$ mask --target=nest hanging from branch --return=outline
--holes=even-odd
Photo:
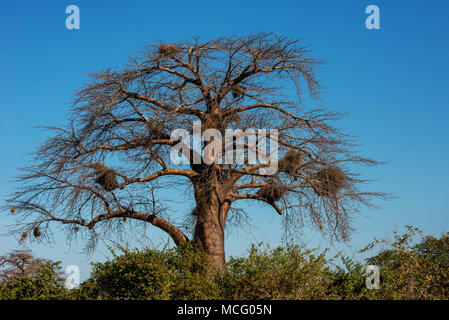
[[[119,187],[117,180],[115,170],[107,167],[104,164],[97,162],[90,166],[96,171],[97,175],[94,181],[104,187],[104,189],[108,191],[112,191]]]
[[[28,235],[28,231],[27,233],[26,231],[22,233],[21,236],[20,242],[23,242],[27,239]]]
[[[267,202],[272,203],[278,201],[286,194],[287,190],[286,186],[279,182],[276,182],[272,180],[266,185],[260,189],[257,193],[257,195],[266,200]]]
[[[278,171],[286,173],[292,176],[295,176],[298,172],[302,164],[303,159],[302,156],[301,152],[300,152],[296,150],[289,150],[284,156],[284,157],[279,160],[278,165]]]
[[[33,228],[33,234],[35,238],[36,236],[36,238],[41,236],[41,234],[39,226],[37,226]]]
[[[315,177],[318,181],[317,185],[315,188],[315,192],[320,196],[335,196],[343,187],[347,179],[346,174],[340,169],[336,167],[327,167],[329,168],[324,168],[318,171],[315,175]]]
[[[160,56],[172,56],[174,55],[180,51],[181,50],[174,45],[168,44],[160,44],[158,48],[158,52]]]

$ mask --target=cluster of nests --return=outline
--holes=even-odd
[[[37,226],[33,228],[33,236],[37,238],[41,236],[40,228],[41,227]],[[21,236],[20,242],[24,242],[28,237],[28,232],[26,231],[22,233]]]
[[[35,226],[33,229],[33,235],[36,239],[37,238],[41,236],[41,231],[39,226]],[[21,235],[20,242],[24,242],[28,237],[28,235],[29,235],[27,231],[24,231]],[[75,226],[74,229],[75,232],[77,232],[79,231],[79,227],[77,226]]]
[[[268,202],[271,203],[278,201],[287,193],[288,189],[280,180],[270,179],[268,183],[257,192],[258,196],[264,199]],[[302,156],[300,152],[295,150],[289,150],[278,162],[278,172],[283,172],[293,176],[297,173],[300,168],[302,164]]]
[[[319,170],[311,177],[314,182],[314,186],[313,187],[316,194],[320,196],[333,197],[343,188],[347,178],[346,174],[340,169],[334,166],[326,167]],[[288,187],[283,184],[279,179],[270,179],[268,183],[257,192],[257,195],[270,203],[273,203],[280,200],[288,191]],[[295,150],[290,150],[285,155],[278,163],[278,171],[286,173],[292,176],[297,175],[302,163],[302,156],[300,152]]]
[[[101,185],[104,189],[108,191],[112,191],[119,187],[119,185],[117,181],[116,173],[114,169],[110,168],[99,162],[96,162],[90,166],[96,171],[96,175],[95,182]]]

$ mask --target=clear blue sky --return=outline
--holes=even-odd
[[[224,35],[241,35],[264,30],[300,39],[313,50],[313,55],[326,61],[318,75],[325,89],[322,95],[322,105],[350,114],[339,125],[358,137],[363,154],[389,163],[385,166],[363,170],[367,177],[377,179],[370,188],[396,194],[397,199],[383,204],[381,209],[363,211],[353,222],[357,230],[348,244],[328,243],[320,236],[306,229],[302,238],[312,246],[331,247],[351,254],[375,237],[382,237],[408,224],[420,227],[427,233],[438,234],[449,229],[449,153],[448,149],[449,87],[449,4],[448,0],[416,1],[389,0],[253,1],[97,1],[4,1],[0,2],[0,71],[1,122],[0,195],[2,202],[15,186],[11,181],[17,173],[16,168],[27,164],[26,155],[45,139],[45,134],[33,127],[39,125],[64,125],[72,94],[86,79],[86,74],[104,68],[121,66],[142,47],[159,40],[170,42],[198,36],[205,40]],[[252,234],[244,231],[229,237],[226,244],[229,255],[242,255],[250,243],[262,240],[275,245],[281,241],[281,220],[266,207],[252,207]],[[55,246],[31,244],[31,248],[39,256],[63,261],[63,265],[78,264],[84,279],[90,273],[89,261],[104,260],[108,252],[102,244],[92,258],[81,254],[82,242],[67,245],[63,235],[58,235]],[[65,29],[65,7],[71,4],[79,5],[81,13],[81,30]],[[381,30],[365,29],[365,7],[370,4],[379,5],[381,16]],[[0,255],[18,247],[12,237],[0,238]],[[7,231],[5,225],[14,221],[2,212],[0,223],[0,234]],[[154,244],[161,241],[160,234],[149,228]]]

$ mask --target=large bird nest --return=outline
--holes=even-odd
[[[298,172],[301,166],[303,161],[301,152],[296,150],[289,150],[284,156],[284,157],[279,160],[278,165],[278,171],[286,173],[292,176],[295,176]]]
[[[260,189],[257,193],[258,196],[264,199],[268,202],[273,203],[280,200],[286,193],[287,191],[287,187],[280,182],[272,181],[267,182],[269,183]]]
[[[37,226],[33,228],[33,234],[35,238],[36,236],[36,238],[41,236],[40,228],[41,227]]]
[[[334,196],[343,188],[347,178],[346,174],[340,169],[336,167],[328,167],[320,170],[315,174],[315,178],[318,182],[315,188],[315,192],[320,196]]]
[[[160,56],[172,56],[178,53],[180,50],[176,45],[168,44],[160,44],[158,48],[158,52]]]
[[[117,180],[115,170],[110,168],[109,168],[103,164],[98,162],[95,162],[91,167],[96,171],[97,175],[94,181],[104,187],[104,189],[108,191],[112,191],[119,187]]]

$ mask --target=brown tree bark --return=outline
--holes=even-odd
[[[225,225],[228,212],[230,208],[230,201],[225,198],[226,192],[221,184],[217,180],[213,179],[212,180],[195,182],[195,196],[197,205],[192,214],[196,216],[196,221],[193,240],[198,249],[206,253],[209,257],[213,265],[222,273],[225,269],[225,258],[224,239]],[[212,178],[216,175],[212,173]]]
[[[205,252],[209,257],[211,261],[220,271],[224,271],[225,265],[224,236],[224,224],[220,220],[219,214],[220,210],[215,205],[210,207],[202,208],[198,208],[200,212],[196,222],[194,238],[195,243],[199,249]]]

